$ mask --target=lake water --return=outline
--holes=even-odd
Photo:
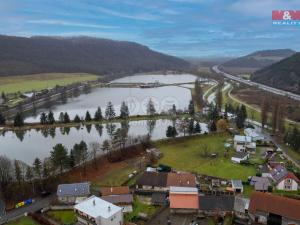
[[[112,101],[117,115],[119,115],[120,106],[123,100],[128,104],[131,115],[143,115],[147,114],[146,106],[150,98],[153,100],[157,112],[166,111],[170,109],[174,103],[177,108],[182,110],[187,109],[191,96],[191,92],[188,88],[192,88],[192,85],[183,85],[183,87],[173,86],[167,86],[163,87],[142,89],[138,88],[93,88],[90,93],[70,98],[63,102],[56,102],[51,108],[57,120],[61,112],[68,112],[72,120],[76,115],[83,117],[88,109],[93,116],[97,108],[101,106],[103,115],[107,102]],[[76,142],[83,140],[88,144],[95,142],[101,143],[105,140],[110,138],[109,132],[111,127],[104,124],[103,127],[94,125],[77,128],[58,128],[47,130],[32,130],[18,133],[10,132],[6,132],[0,136],[0,155],[5,155],[12,159],[19,159],[30,165],[36,157],[43,159],[49,156],[54,144],[61,143],[70,150]],[[130,83],[137,82],[148,83],[157,81],[168,84],[194,82],[196,77],[189,74],[181,75],[140,75],[118,79],[112,82],[119,82]],[[149,123],[146,121],[130,121],[128,135],[132,136],[149,134]],[[157,120],[153,129],[151,136],[153,140],[161,139],[166,137],[166,128],[174,123],[169,120]],[[41,112],[48,112],[49,108],[38,109],[35,115],[27,114],[26,122],[38,122]],[[201,124],[202,132],[207,132],[207,125]],[[121,125],[116,122],[115,129],[119,128]]]
[[[110,83],[153,83],[157,82],[165,84],[169,84],[188,83],[193,82],[198,78],[195,76],[190,74],[170,75],[157,75],[150,74],[146,75],[138,75],[130,76],[114,80]]]
[[[83,94],[77,97],[69,98],[66,103],[57,102],[57,104],[50,109],[54,112],[54,117],[58,120],[60,112],[67,112],[72,120],[77,113],[80,117],[84,117],[88,109],[93,117],[97,107],[101,107],[103,115],[108,102],[111,101],[114,106],[117,115],[119,115],[120,105],[124,100],[129,106],[130,115],[147,115],[147,105],[150,98],[154,103],[157,112],[166,111],[172,108],[173,103],[179,109],[186,109],[191,98],[191,92],[188,88],[173,86],[166,86],[164,87],[140,89],[142,88],[98,88],[92,89],[91,93],[87,94]],[[37,110],[36,116],[32,115],[26,118],[26,122],[38,122],[41,112],[48,112],[49,109],[44,108]]]
[[[114,127],[114,131],[121,126],[120,123],[114,123],[111,125],[102,124],[102,128],[100,125],[82,126],[78,128],[73,127],[71,128],[56,128],[44,130],[37,130],[33,129],[29,131],[15,133],[11,131],[3,133],[0,137],[0,155],[5,155],[11,159],[17,159],[29,164],[33,162],[36,157],[43,159],[50,156],[50,152],[55,144],[61,143],[70,150],[74,145],[82,140],[84,140],[88,145],[93,142],[97,142],[101,144],[103,141],[110,138],[110,132]],[[128,136],[147,135],[149,132],[149,128],[152,127],[152,132],[151,139],[156,140],[166,138],[166,130],[168,126],[173,124],[173,122],[169,120],[157,120],[150,125],[150,121],[133,121],[129,122]],[[202,132],[208,132],[207,125],[205,124],[201,124],[201,128]]]

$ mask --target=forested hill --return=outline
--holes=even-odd
[[[300,53],[297,53],[281,61],[263,69],[256,72],[251,76],[251,80],[265,84],[271,86],[289,91],[299,94],[300,94]]]
[[[222,64],[221,67],[224,71],[235,74],[244,73],[251,73],[275,63],[278,62],[283,59],[289,57],[295,53],[296,52],[290,49],[275,49],[273,50],[267,50],[257,51],[248,55],[244,56],[234,59],[228,61]]]
[[[26,38],[22,37],[0,36],[0,76],[58,72],[70,73],[79,72],[84,72],[102,75],[103,74],[128,73],[144,72],[162,70],[177,70],[189,68],[189,63],[181,59],[154,51],[145,46],[133,42],[117,41],[86,37],[72,37],[68,38],[54,37],[36,37]]]

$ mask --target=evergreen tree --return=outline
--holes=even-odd
[[[64,118],[63,122],[66,123],[70,123],[70,118],[67,112],[64,113]]]
[[[210,128],[210,131],[213,132],[217,131],[217,127],[215,121],[212,121],[209,128]]]
[[[169,126],[167,127],[166,136],[169,137],[173,137],[173,138],[177,136],[178,134],[176,128],[173,126]]]
[[[5,125],[6,124],[6,120],[4,116],[4,114],[3,116],[0,112],[0,125]]]
[[[76,123],[80,123],[81,121],[80,117],[77,115],[75,116],[73,121]]]
[[[62,111],[59,116],[59,121],[60,123],[64,123],[64,113]]]
[[[195,133],[201,133],[201,127],[199,122],[197,121],[196,125],[195,126]]]
[[[14,118],[14,126],[15,126],[19,127],[24,125],[24,119],[22,113],[18,112]]]
[[[55,169],[60,168],[60,174],[62,174],[63,170],[63,168],[67,165],[68,161],[68,156],[67,149],[61,144],[56,144],[53,148],[53,149],[50,154],[51,154],[50,158],[53,166],[54,166]]]
[[[1,94],[1,98],[2,98],[5,103],[7,99],[6,98],[5,92],[2,92]]]
[[[189,114],[192,116],[194,116],[195,112],[195,109],[193,100],[190,100],[190,102],[188,108]]]
[[[88,110],[86,113],[85,120],[86,122],[90,122],[92,119],[90,114]]]
[[[55,122],[54,115],[52,111],[50,110],[47,117],[47,123],[50,124],[54,124]]]
[[[209,118],[209,120],[214,120],[214,121],[219,119],[219,114],[218,109],[215,105],[211,104],[210,107],[208,116]]]
[[[42,124],[46,124],[47,122],[47,117],[46,113],[43,112],[40,117],[40,123]]]
[[[110,101],[109,101],[106,108],[105,113],[106,120],[107,119],[111,120],[111,119],[115,118],[116,115],[115,112],[113,105]]]
[[[70,168],[72,168],[76,165],[75,158],[73,150],[73,148],[70,152],[69,160],[69,164]]]
[[[147,107],[147,114],[151,116],[155,115],[156,111],[154,103],[150,97]]]
[[[171,113],[175,115],[176,113],[177,115],[177,111],[176,106],[174,103],[172,106]]]
[[[102,114],[101,108],[99,107],[98,107],[95,113],[94,118],[96,121],[101,121],[103,119]]]
[[[125,102],[123,101],[121,105],[120,112],[120,117],[123,119],[125,119],[129,117],[129,109]]]
[[[42,163],[40,159],[38,158],[36,158],[33,164],[33,168],[36,175],[39,179],[41,182],[42,176]]]
[[[83,172],[85,176],[86,174],[86,163],[88,159],[88,148],[86,143],[82,140],[79,145],[81,153],[81,161],[83,165]]]
[[[190,135],[194,133],[195,128],[194,124],[194,120],[192,118],[191,120],[190,118],[189,123],[188,131]]]

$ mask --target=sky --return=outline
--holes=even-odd
[[[290,48],[300,52],[300,26],[273,26],[271,18],[272,10],[300,10],[300,0],[0,0],[0,34],[19,36],[91,36],[95,37],[138,42],[160,52],[183,57],[207,57],[240,56],[259,50],[267,49]]]

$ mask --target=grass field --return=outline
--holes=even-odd
[[[39,225],[39,224],[29,217],[22,217],[18,219],[10,222],[6,225]]]
[[[0,93],[4,92],[7,93],[32,91],[33,90],[38,90],[55,87],[57,85],[67,85],[72,83],[93,80],[97,80],[98,76],[90,74],[82,73],[74,73],[70,74],[66,73],[46,73],[44,74],[40,74],[20,76],[14,76],[0,77]]]
[[[100,178],[93,181],[92,180],[92,185],[97,187],[106,186],[119,186],[125,183],[129,179],[128,175],[137,169],[136,168],[136,167],[132,165],[125,165],[121,167],[113,170],[111,170],[109,171]]]
[[[48,210],[47,215],[56,221],[62,224],[74,224],[76,221],[76,217],[74,211],[70,210],[62,210],[58,211],[54,210],[53,211],[49,211]]]
[[[257,174],[254,166],[244,166],[237,164],[231,163],[231,157],[234,152],[232,149],[229,154],[225,159],[224,154],[225,149],[224,144],[227,139],[231,138],[229,134],[225,133],[204,135],[181,139],[182,138],[159,141],[155,143],[156,147],[160,149],[164,156],[158,161],[160,163],[168,165],[178,170],[187,171],[230,179],[241,179],[246,180],[249,176]],[[211,154],[217,154],[217,157],[211,157]],[[203,155],[206,147],[207,156]]]
[[[126,221],[132,221],[136,220],[137,217],[139,213],[143,213],[149,216],[153,215],[157,209],[158,208],[152,205],[149,205],[142,202],[137,198],[139,197],[135,197],[134,199],[133,206],[133,212],[128,213],[124,215],[125,222]]]

